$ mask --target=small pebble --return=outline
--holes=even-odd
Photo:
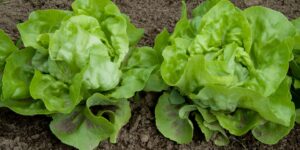
[[[244,0],[244,2],[247,6],[260,5],[262,2],[262,0]]]
[[[145,143],[146,142],[148,142],[149,138],[149,136],[145,134],[142,134],[141,137],[141,141]]]
[[[36,135],[31,136],[31,139],[35,140],[39,138],[39,134],[34,134]]]
[[[14,142],[19,142],[20,141],[20,137],[18,135],[16,138],[15,136]]]

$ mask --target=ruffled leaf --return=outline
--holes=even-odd
[[[156,125],[159,131],[166,137],[170,139],[175,141],[180,144],[188,143],[192,141],[193,133],[193,125],[189,118],[182,118],[179,116],[179,112],[181,108],[182,104],[178,105],[170,103],[170,98],[171,98],[169,94],[165,93],[159,99],[155,109],[156,123]]]

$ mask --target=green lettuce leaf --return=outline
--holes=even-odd
[[[169,86],[165,83],[163,79],[162,79],[160,66],[163,61],[162,52],[165,47],[169,44],[169,40],[168,39],[170,36],[169,32],[165,29],[163,29],[163,30],[155,39],[155,43],[153,49],[146,52],[143,52],[141,53],[148,54],[148,52],[151,57],[147,57],[153,60],[150,61],[157,60],[152,64],[150,65],[155,66],[157,67],[154,70],[151,74],[145,88],[144,87],[144,91],[153,92],[160,92],[167,89],[168,87]]]
[[[51,75],[43,74],[39,71],[35,71],[34,75],[30,84],[30,94],[32,98],[38,100],[42,100],[49,111],[55,112],[66,113],[70,113],[80,101],[81,99],[78,98],[72,99],[70,95],[69,86],[66,84],[62,82],[57,80],[53,77]]]
[[[53,116],[53,120],[50,125],[51,130],[62,142],[73,146],[81,150],[93,149],[98,146],[99,142],[108,138],[113,142],[116,142],[117,135],[123,125],[124,125],[128,122],[131,115],[130,110],[129,102],[126,100],[115,100],[109,99],[103,95],[96,93],[87,100],[86,106],[78,106],[74,109],[72,113],[68,114],[57,114]],[[99,106],[96,113],[92,111],[92,107],[97,107],[95,106]]]
[[[25,49],[20,51],[16,51],[11,55],[7,58],[5,68],[3,73],[2,82],[3,85],[2,90],[2,95],[3,99],[19,99],[28,98],[30,97],[29,90],[29,84],[30,84],[33,72],[33,69],[30,63],[35,51],[34,50],[29,48],[30,49]]]
[[[135,82],[140,84],[140,86],[136,86],[138,91],[144,89],[144,91],[162,91],[162,90],[167,88],[167,86],[163,81],[160,75],[160,72],[159,67],[162,61],[162,60],[161,56],[157,50],[149,47],[140,47],[142,48],[138,48],[131,50],[133,51],[130,56],[124,68],[125,70],[129,70],[129,71],[125,72],[124,77],[126,77],[127,73],[129,77],[130,76],[130,70],[134,70],[136,71],[135,76],[139,76]],[[134,84],[130,84],[128,85],[132,85]]]
[[[292,51],[294,44],[294,40],[295,30],[292,24],[284,15],[280,13],[266,8],[254,6],[245,10],[244,13],[251,24],[252,32],[253,44],[250,55],[254,63],[256,69],[255,80],[250,81],[251,86],[255,87],[255,90],[258,90],[266,96],[267,96],[276,91],[280,84],[284,80],[289,67],[289,62],[292,58]]]
[[[87,104],[89,106],[95,106],[99,105],[105,108],[103,110],[99,110],[97,114],[99,116],[108,116],[108,118],[107,119],[112,123],[114,127],[114,131],[110,136],[110,142],[115,143],[117,142],[117,138],[120,131],[123,126],[127,123],[128,123],[131,116],[131,111],[129,102],[125,99],[111,99],[101,94],[97,93],[96,93],[88,99]]]
[[[2,73],[4,66],[4,65],[7,58],[10,54],[18,49],[14,44],[12,40],[8,37],[4,31],[0,29],[0,69]]]
[[[72,3],[72,8],[75,13],[78,14],[88,15],[93,17],[99,20],[100,21],[102,21],[103,18],[104,20],[106,16],[105,11],[110,7],[114,7],[115,12],[111,14],[114,15],[120,15],[120,13],[118,9],[111,1],[112,0],[77,0]]]
[[[214,114],[222,127],[226,129],[232,134],[237,136],[241,136],[245,134],[258,125],[261,121],[261,117],[255,111],[244,109],[238,109],[232,114],[226,114],[223,112],[214,112]]]
[[[32,47],[42,53],[48,53],[49,42],[49,38],[50,34],[57,30],[60,26],[63,20],[64,20],[72,15],[72,12],[68,11],[60,10],[49,9],[51,10],[38,10],[31,13],[28,20],[25,22],[17,25],[19,31],[21,36],[22,41],[25,47]]]
[[[148,81],[150,75],[153,70],[153,68],[146,69],[142,68],[134,68],[136,69],[131,69],[127,71],[122,75],[122,79],[121,84],[120,86],[115,88],[109,95],[110,97],[117,98],[129,98],[133,96],[134,96],[135,92],[143,90],[147,81]]]
[[[0,29],[0,90],[1,88],[0,93],[1,95],[2,91],[2,78],[5,65],[6,61],[6,60],[11,54],[12,53],[18,49],[14,44],[12,40],[9,37],[4,31]],[[0,107],[4,107],[4,104],[1,104],[1,99],[3,98],[0,98]]]
[[[192,13],[193,15],[193,17],[202,17],[212,8],[219,2],[221,1],[219,0],[208,0],[204,2],[194,9]]]
[[[59,138],[62,142],[66,144],[71,145],[81,150],[91,150],[98,146],[99,142],[108,138],[114,131],[113,125],[105,118],[101,116],[94,116],[91,110],[83,106],[78,106],[69,114],[57,114],[53,116],[53,120],[50,125],[50,128],[53,134],[55,134],[57,138]]]
[[[171,97],[168,93],[164,93],[159,99],[155,109],[156,123],[156,125],[159,131],[166,137],[175,141],[180,144],[183,144],[191,142],[193,137],[193,130],[194,128],[192,123],[190,119],[188,118],[182,118],[179,116],[179,112],[182,106],[185,106],[182,104],[172,104],[171,101],[174,101],[173,98],[177,99],[181,99],[180,95],[179,95],[175,97]],[[187,113],[190,111],[186,112]]]
[[[26,48],[26,49],[15,51],[7,58],[5,67],[2,80],[2,85],[3,83],[2,90],[1,102],[5,106],[20,114],[24,115],[51,114],[51,111],[47,110],[43,102],[38,100],[32,100],[29,90],[29,86],[32,79],[34,70],[31,65],[31,61],[35,51],[30,48]]]
[[[48,70],[49,66],[48,60],[49,55],[48,54],[44,54],[37,51],[34,55],[32,59],[32,66],[38,70],[45,73],[49,73],[49,68]]]

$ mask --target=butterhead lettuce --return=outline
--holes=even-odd
[[[274,144],[287,135],[294,125],[295,119],[295,107],[290,92],[291,78],[287,76],[290,61],[294,58],[292,54],[296,32],[294,25],[282,14],[267,8],[256,6],[241,10],[233,5],[229,0],[208,0],[194,10],[192,19],[188,18],[186,7],[183,2],[183,13],[172,34],[157,42],[163,44],[162,56],[163,60],[160,68],[162,79],[170,87],[159,99],[155,111],[157,127],[164,136],[181,144],[191,142],[193,134],[194,125],[190,119],[194,119],[205,136],[206,140],[212,140],[217,145],[225,145],[229,143],[228,134],[240,136],[251,131],[254,137],[265,144]]]
[[[50,115],[53,119],[50,125],[50,129],[62,142],[82,150],[93,149],[102,141],[109,138],[112,143],[116,142],[120,130],[129,120],[131,113],[130,105],[127,99],[131,97],[138,91],[143,89],[155,68],[151,65],[150,67],[140,64],[136,66],[138,60],[132,56],[146,48],[135,48],[143,34],[143,30],[135,27],[126,15],[122,14],[116,5],[109,0],[75,0],[72,5],[72,11],[58,10],[38,10],[31,13],[28,20],[17,25],[23,44],[25,48],[19,50],[4,32],[0,30],[0,57],[1,83],[1,106],[7,107],[19,114],[26,115]]]

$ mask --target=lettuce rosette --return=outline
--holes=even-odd
[[[129,121],[131,114],[130,104],[127,99],[131,97],[138,91],[142,90],[155,67],[146,68],[128,65],[129,62],[134,63],[135,59],[130,56],[137,51],[136,45],[143,35],[143,30],[137,28],[132,24],[127,16],[121,13],[117,6],[109,0],[75,0],[72,5],[72,11],[58,10],[38,10],[31,13],[28,20],[17,25],[23,43],[22,50],[19,50],[4,32],[0,31],[0,44],[1,94],[1,106],[6,107],[22,115],[50,115],[53,119],[50,125],[52,132],[64,143],[80,149],[94,149],[101,141],[109,138],[112,143],[116,142],[119,130]]]
[[[155,111],[157,128],[164,136],[181,144],[191,142],[195,126],[201,130],[207,141],[211,140],[217,145],[227,145],[229,141],[229,135],[241,136],[251,131],[255,138],[265,144],[274,144],[287,135],[294,126],[295,118],[295,107],[290,92],[290,88],[292,81],[287,75],[289,68],[289,63],[293,58],[292,52],[294,45],[294,39],[296,32],[294,25],[281,13],[264,7],[256,6],[241,10],[233,5],[229,0],[208,0],[193,10],[192,19],[188,18],[185,4],[183,4],[183,13],[172,34],[164,31],[157,37],[155,51],[162,54],[162,63],[159,71],[163,80],[169,87],[159,99]]]

